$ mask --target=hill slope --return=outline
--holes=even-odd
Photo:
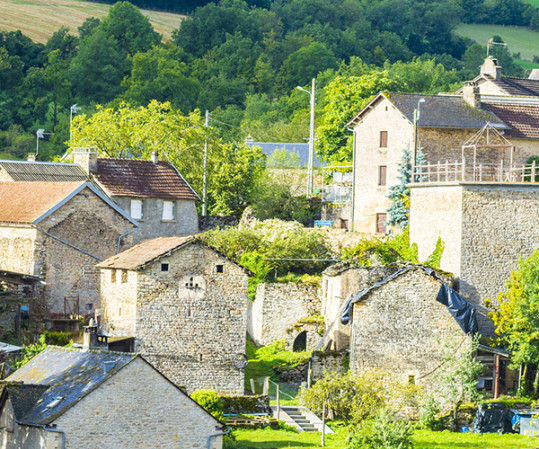
[[[110,5],[74,0],[1,0],[0,5],[0,30],[11,31],[20,30],[36,42],[45,43],[52,34],[62,26],[68,27],[72,33],[77,34],[77,28],[89,17],[103,17],[107,15]],[[173,30],[178,28],[184,16],[177,14],[144,10],[140,11],[147,16],[157,32],[163,35],[164,40],[169,40]]]

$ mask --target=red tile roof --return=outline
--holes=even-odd
[[[533,106],[510,104],[505,104],[483,103],[483,106],[487,108],[504,122],[512,128],[505,131],[505,138],[514,138],[539,139],[539,106]]]
[[[184,237],[161,237],[145,241],[96,265],[98,268],[109,268],[133,270],[146,264],[182,246],[195,240],[195,236],[186,236]]]
[[[171,164],[165,161],[161,161],[157,164],[147,160],[142,160],[111,158],[98,158],[97,163],[97,171],[94,175],[95,180],[105,189],[110,196],[125,196],[147,198],[175,199],[198,200],[198,196]]]
[[[81,182],[23,182],[19,183],[0,183],[0,222],[15,223],[31,223],[48,211],[80,186]]]

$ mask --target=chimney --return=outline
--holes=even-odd
[[[97,152],[90,148],[75,148],[73,154],[74,157],[73,162],[81,167],[84,173],[89,176],[91,173],[95,173],[97,170]]]
[[[35,162],[37,159],[37,155],[32,153],[33,154],[28,154],[27,159],[28,162]]]
[[[502,67],[498,63],[497,59],[491,57],[487,57],[481,67],[480,72],[481,75],[488,75],[492,77],[497,80],[501,80],[501,71]]]
[[[156,165],[158,165],[159,160],[158,157],[158,151],[154,151],[151,156],[151,161]]]
[[[481,109],[481,96],[479,92],[479,87],[474,83],[467,83],[463,88],[463,99],[472,107],[476,109]]]
[[[98,335],[98,326],[94,319],[92,318],[87,326],[83,327],[84,331],[83,338],[83,350],[101,349],[108,350],[108,338],[105,336]]]
[[[537,68],[532,70],[529,76],[529,79],[534,80],[538,80],[539,82],[539,68],[538,70]]]

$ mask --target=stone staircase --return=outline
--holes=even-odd
[[[277,417],[277,406],[272,406],[273,417],[285,422],[285,424],[295,427],[298,432],[321,432],[323,424],[321,419],[320,419],[306,407],[296,406],[281,406],[279,413],[279,417]],[[326,424],[325,429],[326,434],[334,433]]]

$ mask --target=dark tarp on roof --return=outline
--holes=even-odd
[[[346,324],[351,323],[353,304],[360,301],[373,290],[378,288],[385,284],[390,282],[399,276],[413,269],[420,269],[430,276],[441,283],[441,286],[438,294],[436,300],[447,307],[448,310],[466,334],[472,334],[478,332],[478,327],[475,308],[469,303],[444,281],[438,278],[434,270],[426,267],[416,265],[412,265],[403,268],[381,281],[374,284],[348,299],[343,310],[341,317],[341,323]]]

